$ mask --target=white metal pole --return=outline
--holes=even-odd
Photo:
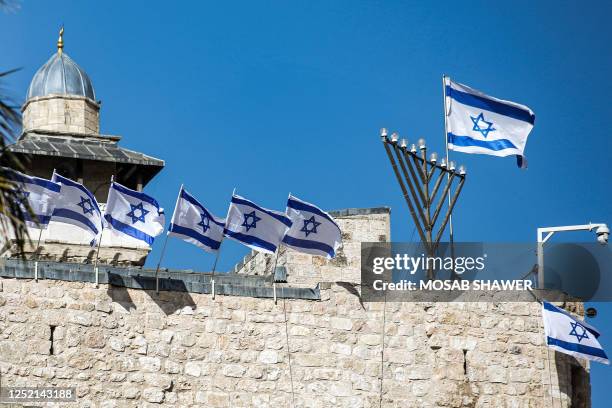
[[[162,250],[156,269],[155,277],[156,281],[156,294],[159,294],[159,275],[158,277],[160,267],[164,256],[168,240],[169,232],[167,232],[166,235]],[[185,185],[181,184],[176,200],[172,218],[171,223],[177,210],[178,204],[184,186]]]
[[[220,255],[222,245],[224,241],[224,237],[220,244],[220,246],[217,252],[214,263],[212,268],[211,285],[212,298],[215,299],[216,295],[216,291],[214,275]],[[229,212],[231,208],[231,200],[230,202],[230,206],[228,207],[228,211],[226,215],[226,224],[229,217]],[[232,196],[232,200],[236,192],[235,186],[232,192]]]
[[[38,251],[40,247],[40,244],[43,230],[41,227],[40,231],[36,247],[35,251],[36,255],[34,268],[35,282],[38,282],[38,263],[39,255]]]
[[[223,241],[222,241],[216,255],[215,260],[213,264],[212,270],[211,281],[211,292],[213,300],[215,299],[215,281],[214,276],[219,258],[220,256],[221,248]]]
[[[103,230],[102,230],[99,237],[97,249],[96,253],[96,257],[94,263],[95,283],[95,287],[98,288],[99,286],[98,265],[99,259],[99,255],[101,244],[103,234]],[[110,189],[112,188],[112,184],[114,181],[114,175],[111,175],[111,177],[108,195],[107,196],[106,205],[108,205],[108,203],[110,195]]]
[[[447,117],[448,111],[446,93],[446,75],[443,75],[442,78],[443,100],[444,112],[444,138],[445,142],[446,158],[447,165],[450,169],[449,158],[448,135]],[[449,217],[449,233],[451,248],[453,244],[453,224],[452,211]],[[448,203],[450,208],[451,202],[451,190],[449,187],[448,194]],[[450,179],[450,173],[447,173],[447,179],[451,180]],[[450,83],[450,77],[449,80]]]
[[[100,236],[96,253],[96,257],[94,265],[95,281],[95,287],[98,288],[99,286],[98,266],[99,259],[99,255],[102,237],[101,233]]]
[[[544,243],[542,230],[538,228],[537,233],[537,256],[538,268],[537,270],[538,274],[537,279],[538,277],[538,289],[544,289],[544,262],[543,247]]]

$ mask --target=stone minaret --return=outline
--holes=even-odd
[[[92,81],[86,72],[64,52],[63,27],[57,42],[57,50],[35,74],[28,89],[26,101],[23,106],[23,131],[17,142],[9,148],[24,162],[28,174],[45,178],[51,178],[53,171],[83,184],[94,194],[99,203],[106,202],[111,176],[118,182],[130,188],[140,190],[164,167],[162,160],[118,146],[120,136],[100,134],[100,101],[96,100],[96,95]],[[88,245],[82,246],[83,234],[77,228],[61,224],[53,223],[42,235],[43,246],[37,249],[43,258],[69,261],[90,262],[93,255]],[[141,242],[124,237],[110,236],[107,231],[102,237],[101,262],[109,262],[142,265],[150,249]],[[35,229],[31,235],[37,241],[39,231]]]

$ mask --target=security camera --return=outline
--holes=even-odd
[[[597,241],[602,245],[606,245],[608,242],[610,230],[609,229],[606,225],[601,225],[603,226],[599,226],[596,230],[597,237]]]

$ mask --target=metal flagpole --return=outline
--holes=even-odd
[[[95,279],[95,287],[98,288],[99,286],[99,280],[98,267],[99,255],[102,237],[101,233],[100,236],[98,244],[96,253],[96,257],[94,265]]]
[[[446,94],[446,76],[447,75],[443,74],[442,79],[443,100],[444,112],[444,133],[446,156],[446,162],[450,169],[449,155],[448,138],[448,131],[447,118],[448,110]],[[454,259],[454,234],[453,227],[452,210],[449,215],[449,240],[451,248],[451,258]],[[448,192],[448,199],[449,211],[451,204],[451,190],[449,187]],[[447,173],[447,179],[450,180],[450,173]],[[450,77],[448,77],[449,81],[450,84]],[[454,267],[453,270],[454,273]]]
[[[214,276],[219,258],[223,241],[221,241],[219,248],[215,257],[215,259],[212,267],[211,282],[211,290],[213,301],[215,298],[215,281]]]
[[[273,295],[274,304],[276,305],[277,303],[276,285],[275,274],[276,269],[280,250],[280,243],[275,254],[275,260],[274,265],[272,269],[271,275],[272,275]]]
[[[36,247],[35,252],[36,250],[36,255],[34,268],[35,276],[35,282],[38,282],[38,263],[39,255],[38,250],[40,246],[40,243],[42,235],[43,230],[41,227],[40,231]]]
[[[220,255],[221,249],[224,239],[225,238],[223,238],[220,244],[220,246],[217,252],[214,263],[213,263],[211,279],[211,292],[213,300],[214,300],[216,296],[214,275]],[[229,210],[231,207],[231,201],[230,203],[230,207],[228,208],[228,212],[226,215],[226,224],[227,226],[227,221],[229,214]],[[236,190],[235,186],[232,193],[232,199],[235,194]]]
[[[95,261],[94,263],[95,283],[95,287],[98,288],[99,286],[99,277],[98,270],[99,254],[101,245],[102,237],[102,231],[99,238]],[[110,188],[112,188],[112,184],[114,181],[114,175],[111,175],[110,185],[109,189],[109,193],[107,196],[107,201],[106,205],[108,205],[108,198],[110,195]]]
[[[169,230],[166,235],[164,243],[156,269],[155,277],[156,281],[156,294],[159,294],[159,276],[158,276],[161,263],[165,254],[166,247],[168,240],[169,234]],[[181,185],[177,197],[173,214],[173,218],[176,212],[178,204],[184,185],[182,183]]]
[[[275,253],[275,260],[274,265],[272,271],[273,294],[274,303],[277,304],[277,299],[276,284],[275,275],[280,249],[282,242],[280,242]],[[291,197],[291,191],[288,196]]]
[[[40,255],[38,252],[39,249],[43,231],[43,228],[40,228],[39,236],[37,242],[35,250],[34,261],[34,274],[35,282],[38,282],[38,261],[40,257]],[[55,174],[55,168],[52,173]],[[53,180],[53,175],[52,178]]]

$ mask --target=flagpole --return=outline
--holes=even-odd
[[[216,295],[215,286],[215,281],[214,276],[219,258],[220,256],[221,248],[225,237],[223,237],[216,255],[214,263],[213,263],[211,279],[211,289],[212,299],[214,300]],[[229,211],[231,207],[231,198],[230,200],[230,206],[226,215],[226,224],[229,215]],[[236,190],[234,186],[232,193],[232,199],[235,194]]]
[[[214,276],[219,258],[220,256],[221,248],[223,241],[224,240],[222,240],[216,254],[214,262],[212,267],[211,282],[211,290],[212,298],[214,301],[215,297],[215,281]]]
[[[447,75],[443,74],[442,79],[443,100],[444,112],[444,135],[446,155],[446,162],[449,169],[450,167],[449,155],[448,136],[448,125],[447,118],[448,110],[446,94],[446,76]],[[450,212],[449,217],[449,239],[451,250],[451,258],[455,259],[454,258],[454,236],[453,223],[452,212]],[[448,192],[448,204],[450,208],[452,200],[451,197],[451,190],[449,187]],[[451,173],[447,172],[447,180],[451,181],[450,180],[450,174]],[[448,77],[449,81],[450,83],[450,77]]]
[[[272,271],[272,275],[273,295],[274,303],[277,304],[277,300],[276,283],[275,274],[279,255],[282,242],[279,242],[278,246],[275,253],[275,260],[274,265]],[[287,197],[291,197],[291,192],[289,192],[289,196]]]
[[[98,244],[96,253],[96,257],[94,265],[95,281],[95,287],[98,288],[99,286],[99,277],[98,270],[99,254],[101,245],[102,235],[101,233],[100,236]]]
[[[160,266],[164,257],[169,235],[169,230],[166,235],[162,250],[156,269],[155,277],[156,281],[156,294],[159,294],[159,272]],[[175,214],[177,209],[179,200],[185,184],[181,184],[176,200],[172,218],[174,218],[174,214]],[[172,224],[172,220],[171,218],[171,222]]]
[[[42,238],[43,229],[41,227],[40,229],[39,236],[37,242],[35,252],[35,262],[34,266],[35,282],[38,282],[38,262],[40,258],[40,255],[38,251],[40,247],[41,238]],[[55,172],[56,174],[56,170],[54,167],[52,175],[52,180],[54,180]]]
[[[100,238],[99,238],[95,261],[94,263],[95,283],[95,287],[98,288],[99,286],[98,266],[99,258],[100,246],[101,248],[102,235],[103,229],[100,234]],[[110,189],[112,188],[112,184],[114,181],[114,175],[111,175],[109,190],[107,197],[107,201],[106,205],[108,205],[108,198],[110,195]],[[104,225],[104,223],[101,224]]]
[[[42,235],[43,230],[41,227],[40,231],[36,247],[35,252],[36,255],[34,268],[35,276],[35,282],[38,282],[38,260],[40,256],[39,255],[38,250],[40,246],[40,243]]]

